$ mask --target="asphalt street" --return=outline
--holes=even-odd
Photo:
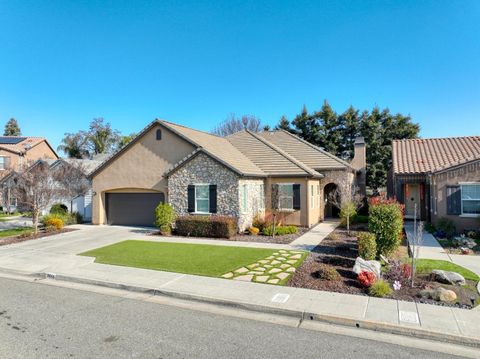
[[[239,318],[197,311],[188,309],[78,290],[0,278],[0,358],[356,358],[431,358],[440,359],[452,356],[374,341]]]

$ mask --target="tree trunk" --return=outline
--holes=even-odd
[[[350,227],[349,229],[350,218],[351,217],[347,216],[347,235],[350,236]]]
[[[39,211],[37,210],[33,210],[32,213],[32,219],[34,230],[35,235],[38,234],[38,227]]]

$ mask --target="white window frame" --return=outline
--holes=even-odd
[[[265,187],[263,183],[259,185],[260,198],[259,201],[260,201],[259,205],[259,209],[261,210],[265,210]]]
[[[310,209],[314,209],[315,207],[315,193],[314,188],[315,188],[313,184],[311,184],[310,187]]]
[[[463,207],[464,201],[480,201],[480,198],[464,199],[463,196],[464,190],[463,192],[464,187],[471,186],[475,186],[480,187],[480,182],[461,182],[463,183],[459,183],[460,187],[461,205],[461,217],[471,217],[475,218],[480,217],[480,213],[476,214],[477,213],[464,213],[464,211]]]
[[[194,189],[195,189],[194,193],[195,209],[195,213],[202,214],[210,214],[210,193],[209,195],[210,184],[202,183],[197,183],[199,184],[194,184]],[[206,212],[204,211],[199,211],[197,207],[197,187],[207,187],[207,198],[198,198],[201,200],[207,200],[207,201],[208,207],[207,205],[208,210]]]
[[[0,156],[1,161],[0,164],[1,164],[0,166],[0,170],[5,170],[6,168],[6,160],[7,156]]]
[[[294,203],[294,196],[293,189],[294,183],[278,183],[278,206],[279,210],[286,211],[294,211],[294,207],[293,209]],[[290,196],[281,196],[282,190],[281,192],[281,187],[284,186],[290,186],[291,188],[292,195]],[[281,199],[284,198],[290,198],[291,196],[291,208],[285,208],[281,207],[281,203],[282,203]]]
[[[321,208],[321,193],[320,186],[318,183],[317,188],[317,196],[318,204],[318,208]]]

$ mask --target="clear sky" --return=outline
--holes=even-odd
[[[230,113],[255,115],[273,126],[284,113],[291,120],[305,104],[310,110],[319,109],[324,99],[328,100],[336,111],[343,111],[351,104],[358,108],[387,107],[392,111],[411,115],[422,127],[421,136],[436,137],[480,134],[480,0],[419,1],[283,1],[235,0],[213,1],[122,1],[118,0],[90,1],[10,1],[0,0],[0,125],[15,116],[25,135],[46,136],[55,148],[65,133],[85,129],[92,118],[103,117],[124,133],[137,132],[156,117],[209,131]]]

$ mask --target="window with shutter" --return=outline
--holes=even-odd
[[[461,191],[460,186],[447,186],[446,191],[447,189],[447,214],[450,215],[460,215],[461,213]]]

